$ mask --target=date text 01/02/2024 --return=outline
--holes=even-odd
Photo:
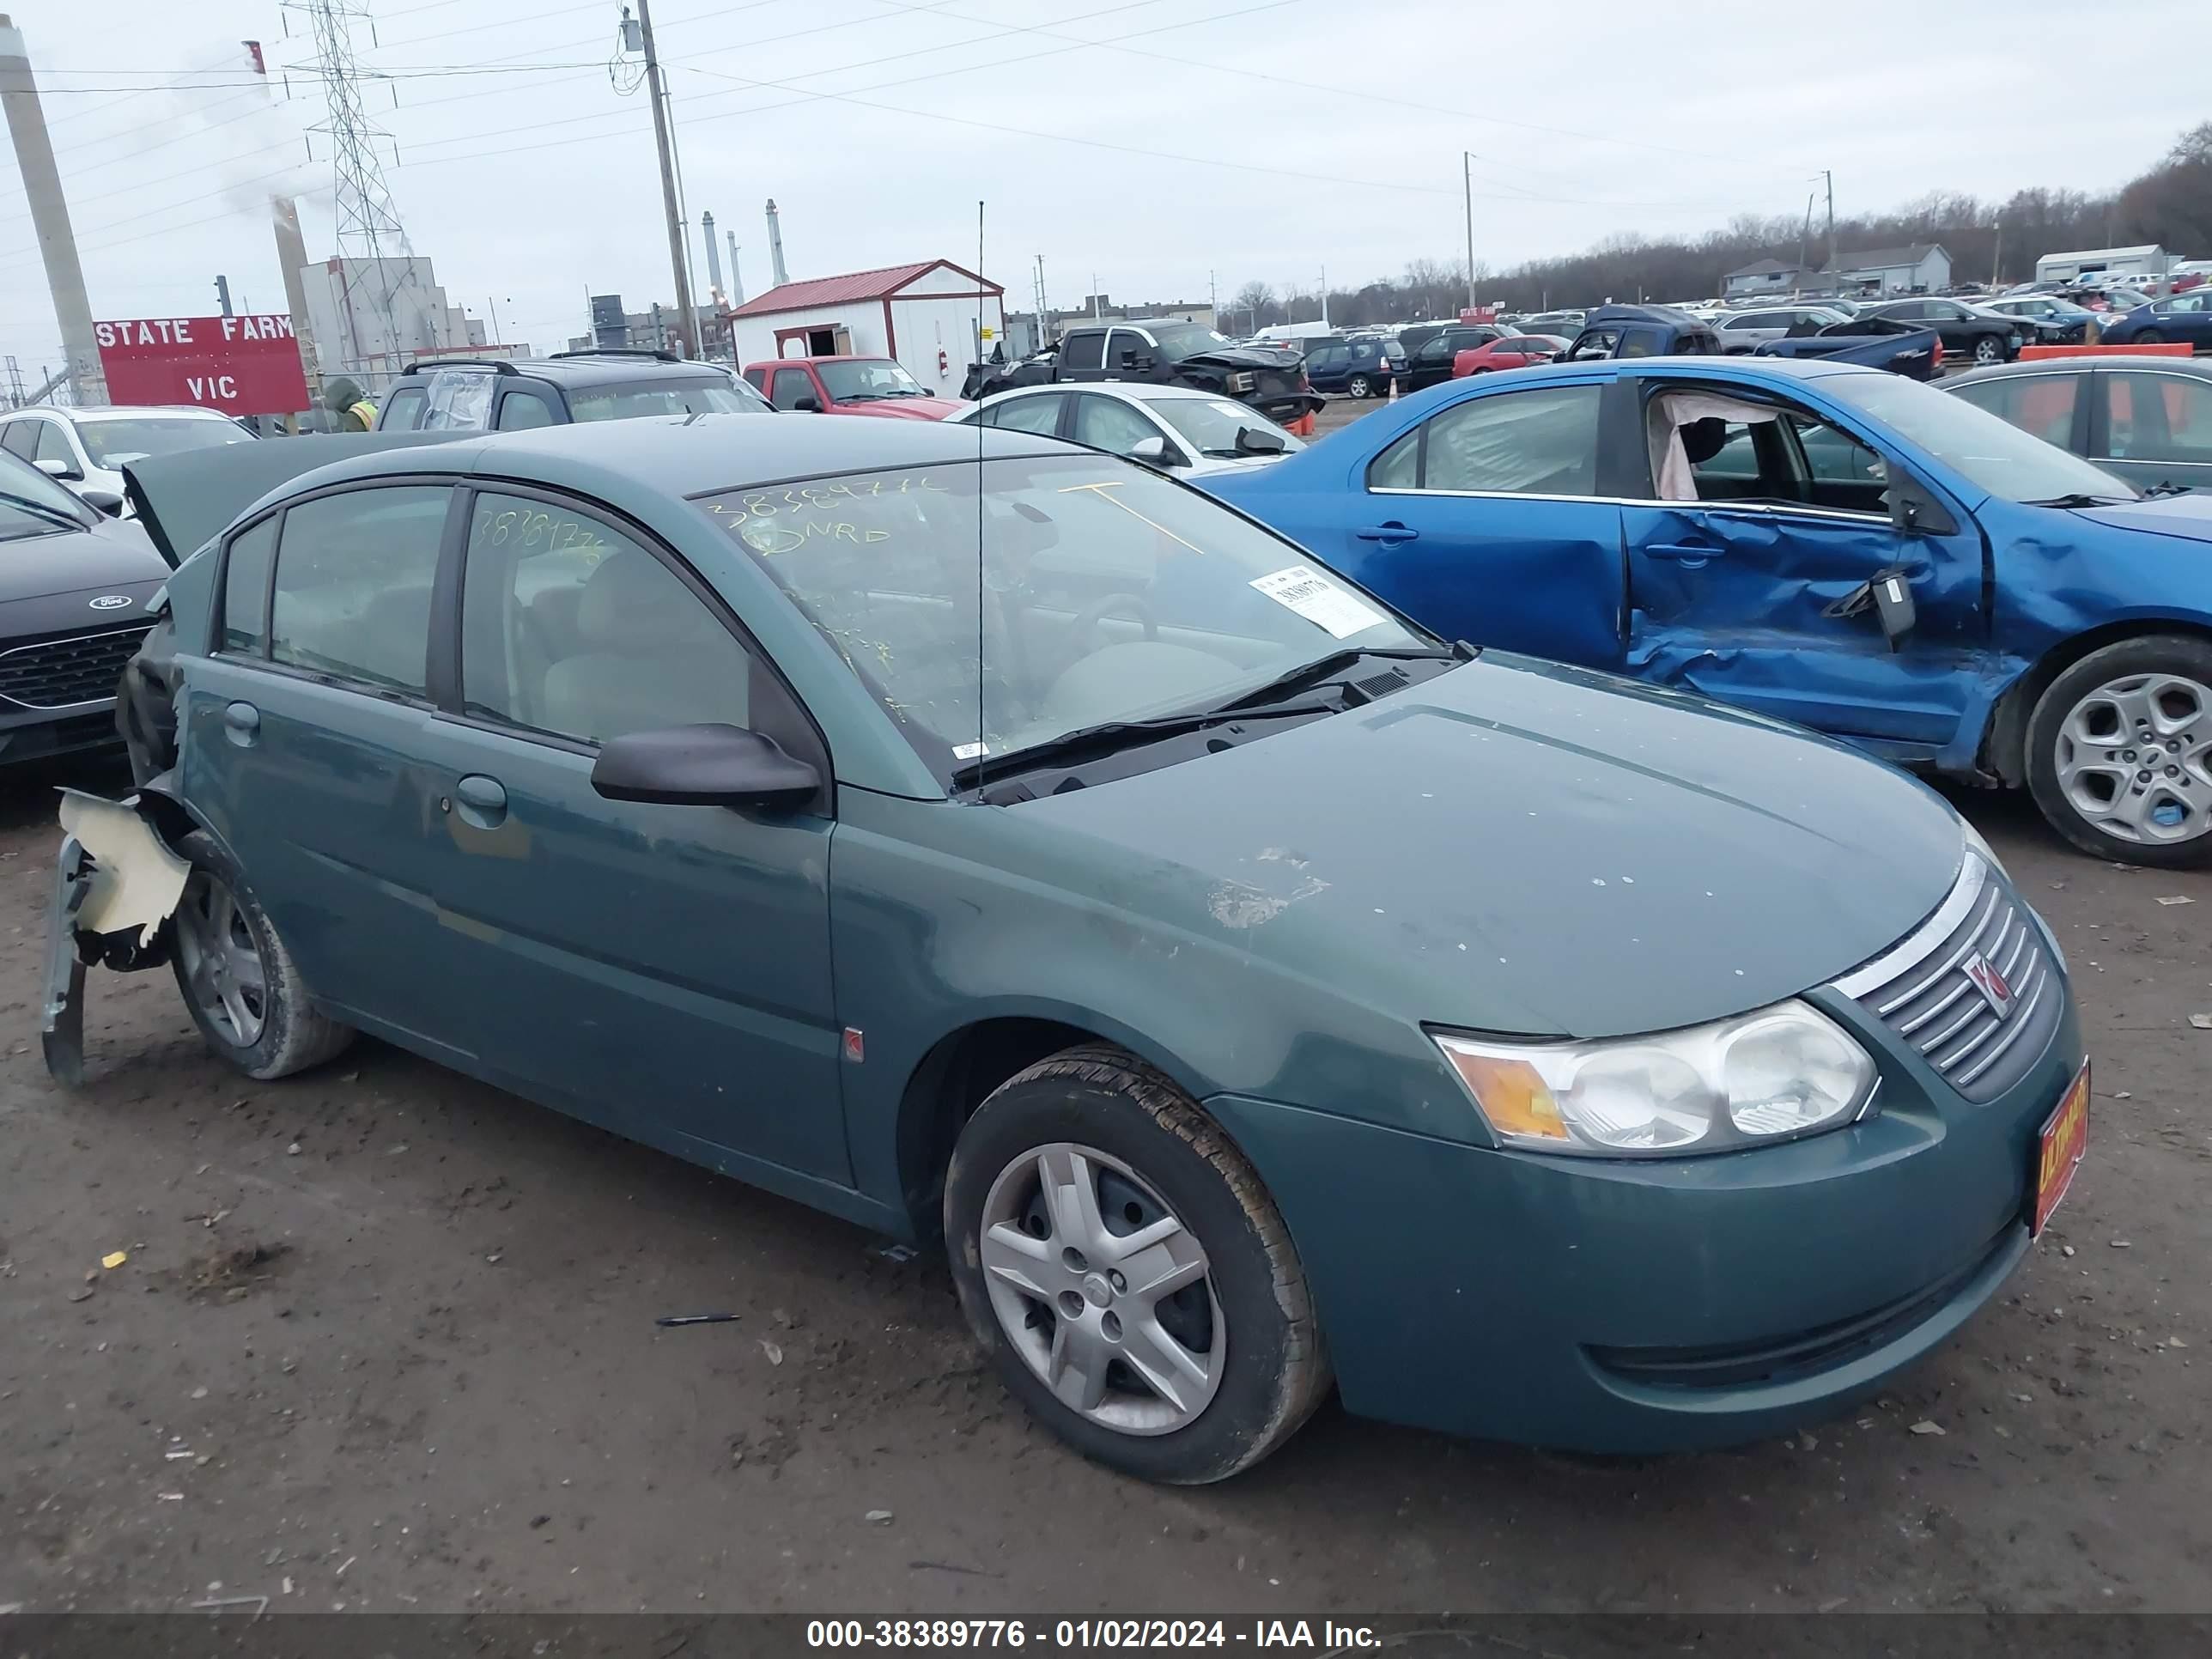
[[[1057,1649],[1283,1648],[1334,1650],[1379,1647],[1382,1638],[1370,1626],[1295,1619],[1235,1621],[1219,1619],[1066,1619],[1051,1621],[1011,1619],[938,1618],[911,1620],[814,1620],[806,1624],[806,1644],[811,1648],[972,1649],[1042,1647]]]

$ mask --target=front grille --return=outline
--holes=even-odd
[[[2013,1245],[2017,1226],[2000,1236],[1974,1262],[1928,1287],[1857,1316],[1754,1342],[1692,1347],[1589,1348],[1593,1361],[1626,1381],[1648,1386],[1684,1389],[1723,1389],[1782,1383],[1835,1370],[1902,1339],[1939,1312],[1988,1267],[1997,1254]]]
[[[0,696],[26,708],[64,708],[109,699],[116,696],[121,672],[149,629],[139,626],[81,635],[16,647],[0,653]]]
[[[2061,975],[2027,907],[1981,859],[1970,856],[1958,885],[1931,919],[1893,950],[1839,981],[1838,987],[1915,1048],[1969,1102],[1993,1100],[2021,1080],[2045,1050],[2063,1012],[2064,992]],[[2009,992],[2009,998],[1986,994],[1973,975],[1978,964],[1994,972],[1982,976],[1994,991]]]

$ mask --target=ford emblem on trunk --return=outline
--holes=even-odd
[[[134,603],[131,596],[120,594],[105,594],[94,598],[89,601],[90,607],[98,610],[111,610],[126,607]]]

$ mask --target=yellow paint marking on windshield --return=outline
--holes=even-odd
[[[1204,556],[1204,550],[1109,492],[1121,488],[1121,481],[1102,481],[1095,483],[1060,488],[1055,493],[1091,493],[1117,507],[1195,554]]]

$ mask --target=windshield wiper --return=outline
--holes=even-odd
[[[2055,497],[2026,501],[2024,505],[2062,508],[2080,508],[2100,506],[2125,504],[2128,501],[2136,498],[2099,495],[2081,492],[2074,492]]]
[[[2144,498],[2155,498],[2192,492],[2190,486],[2170,481],[2162,481],[2146,489],[2143,492]]]
[[[65,524],[73,528],[85,528],[84,522],[65,510],[36,500],[0,490],[0,502],[36,514],[56,522]]]
[[[1257,711],[1211,710],[1122,721],[1110,721],[1079,728],[1034,744],[979,758],[958,769],[952,774],[956,784],[977,784],[1015,772],[1055,764],[1096,758],[1138,744],[1244,721],[1341,712],[1332,703],[1308,702]]]
[[[1358,664],[1362,659],[1472,660],[1472,648],[1453,646],[1346,649],[1300,666],[1243,693],[1220,707],[1225,710],[1247,710],[1291,690],[1308,689]]]

